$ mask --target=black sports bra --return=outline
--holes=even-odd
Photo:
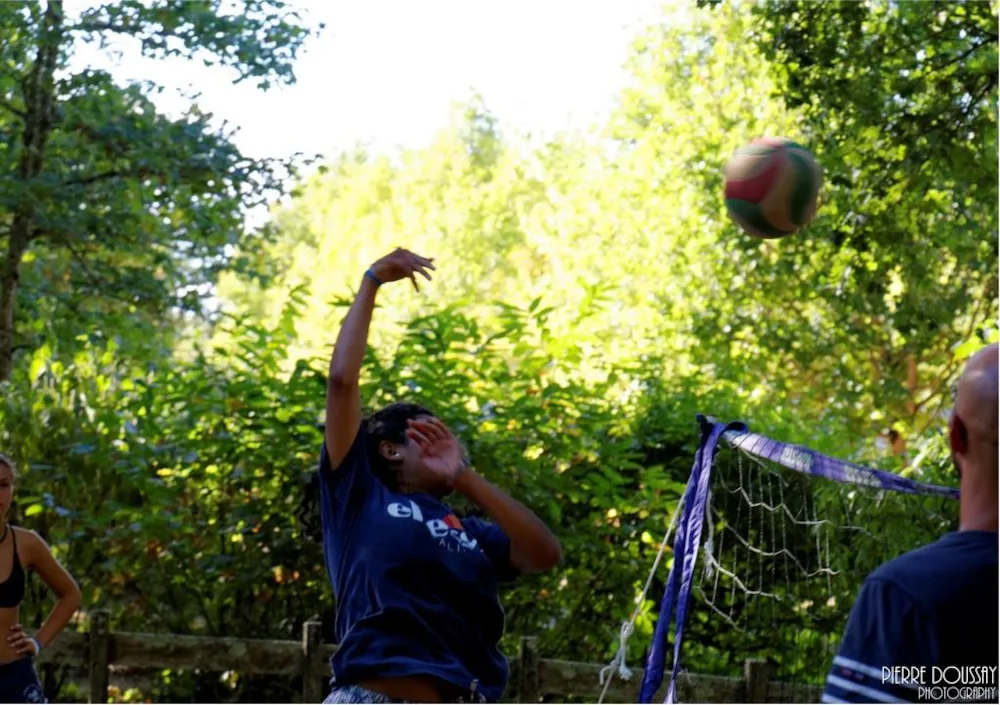
[[[25,590],[25,574],[17,553],[16,532],[8,524],[4,531],[4,536],[0,538],[0,545],[2,545],[8,531],[12,534],[13,548],[12,565],[10,574],[7,579],[0,584],[0,608],[8,608],[17,607],[23,599]]]

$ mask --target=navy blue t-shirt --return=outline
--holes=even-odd
[[[851,612],[841,648],[828,675],[822,702],[865,702],[998,701],[998,536],[997,532],[965,531],[947,534],[938,541],[905,554],[875,570],[864,582]]]
[[[463,689],[475,689],[492,702],[501,699],[508,677],[508,663],[497,645],[504,631],[504,613],[498,597],[498,582],[517,577],[509,559],[510,541],[499,527],[474,518],[459,520],[448,506],[428,494],[399,494],[391,491],[372,473],[366,449],[366,433],[362,427],[339,469],[330,468],[324,444],[320,461],[323,541],[327,570],[337,600],[336,639],[339,647],[331,661],[336,685],[346,685],[366,679],[420,675],[434,676]]]

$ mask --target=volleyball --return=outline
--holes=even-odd
[[[822,181],[822,171],[811,152],[793,141],[782,138],[760,138],[737,150],[725,167],[725,200],[729,214],[743,230],[754,237],[770,239],[781,238],[794,233],[812,220],[816,212],[818,192]]]

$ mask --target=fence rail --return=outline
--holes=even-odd
[[[107,612],[99,611],[91,614],[91,628],[89,633],[65,633],[40,655],[38,662],[85,668],[89,674],[89,702],[104,703],[108,701],[110,665],[157,669],[196,669],[209,671],[296,676],[302,678],[302,703],[321,703],[325,696],[329,674],[328,660],[337,647],[321,641],[321,625],[316,622],[304,623],[302,642],[274,640],[207,637],[158,633],[154,634],[111,632]],[[537,637],[523,637],[517,657],[511,659],[511,676],[508,696],[516,703],[537,703],[543,698],[570,697],[596,703],[602,690],[597,678],[602,665],[541,658],[537,649]],[[678,698],[683,701],[718,703],[802,703],[819,701],[821,689],[817,686],[771,681],[766,661],[747,660],[742,679],[685,673],[678,679]],[[630,681],[614,680],[605,699],[611,703],[636,702],[643,672],[636,668]]]

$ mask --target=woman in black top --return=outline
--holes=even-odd
[[[0,632],[7,634],[6,639],[0,640],[0,703],[42,703],[47,702],[33,666],[33,660],[64,628],[81,604],[81,593],[75,581],[53,556],[45,542],[34,532],[7,524],[6,515],[11,505],[16,476],[16,466],[10,458],[0,453]],[[57,596],[56,605],[38,631],[31,637],[19,622],[19,607],[24,595],[27,570],[34,570]]]

